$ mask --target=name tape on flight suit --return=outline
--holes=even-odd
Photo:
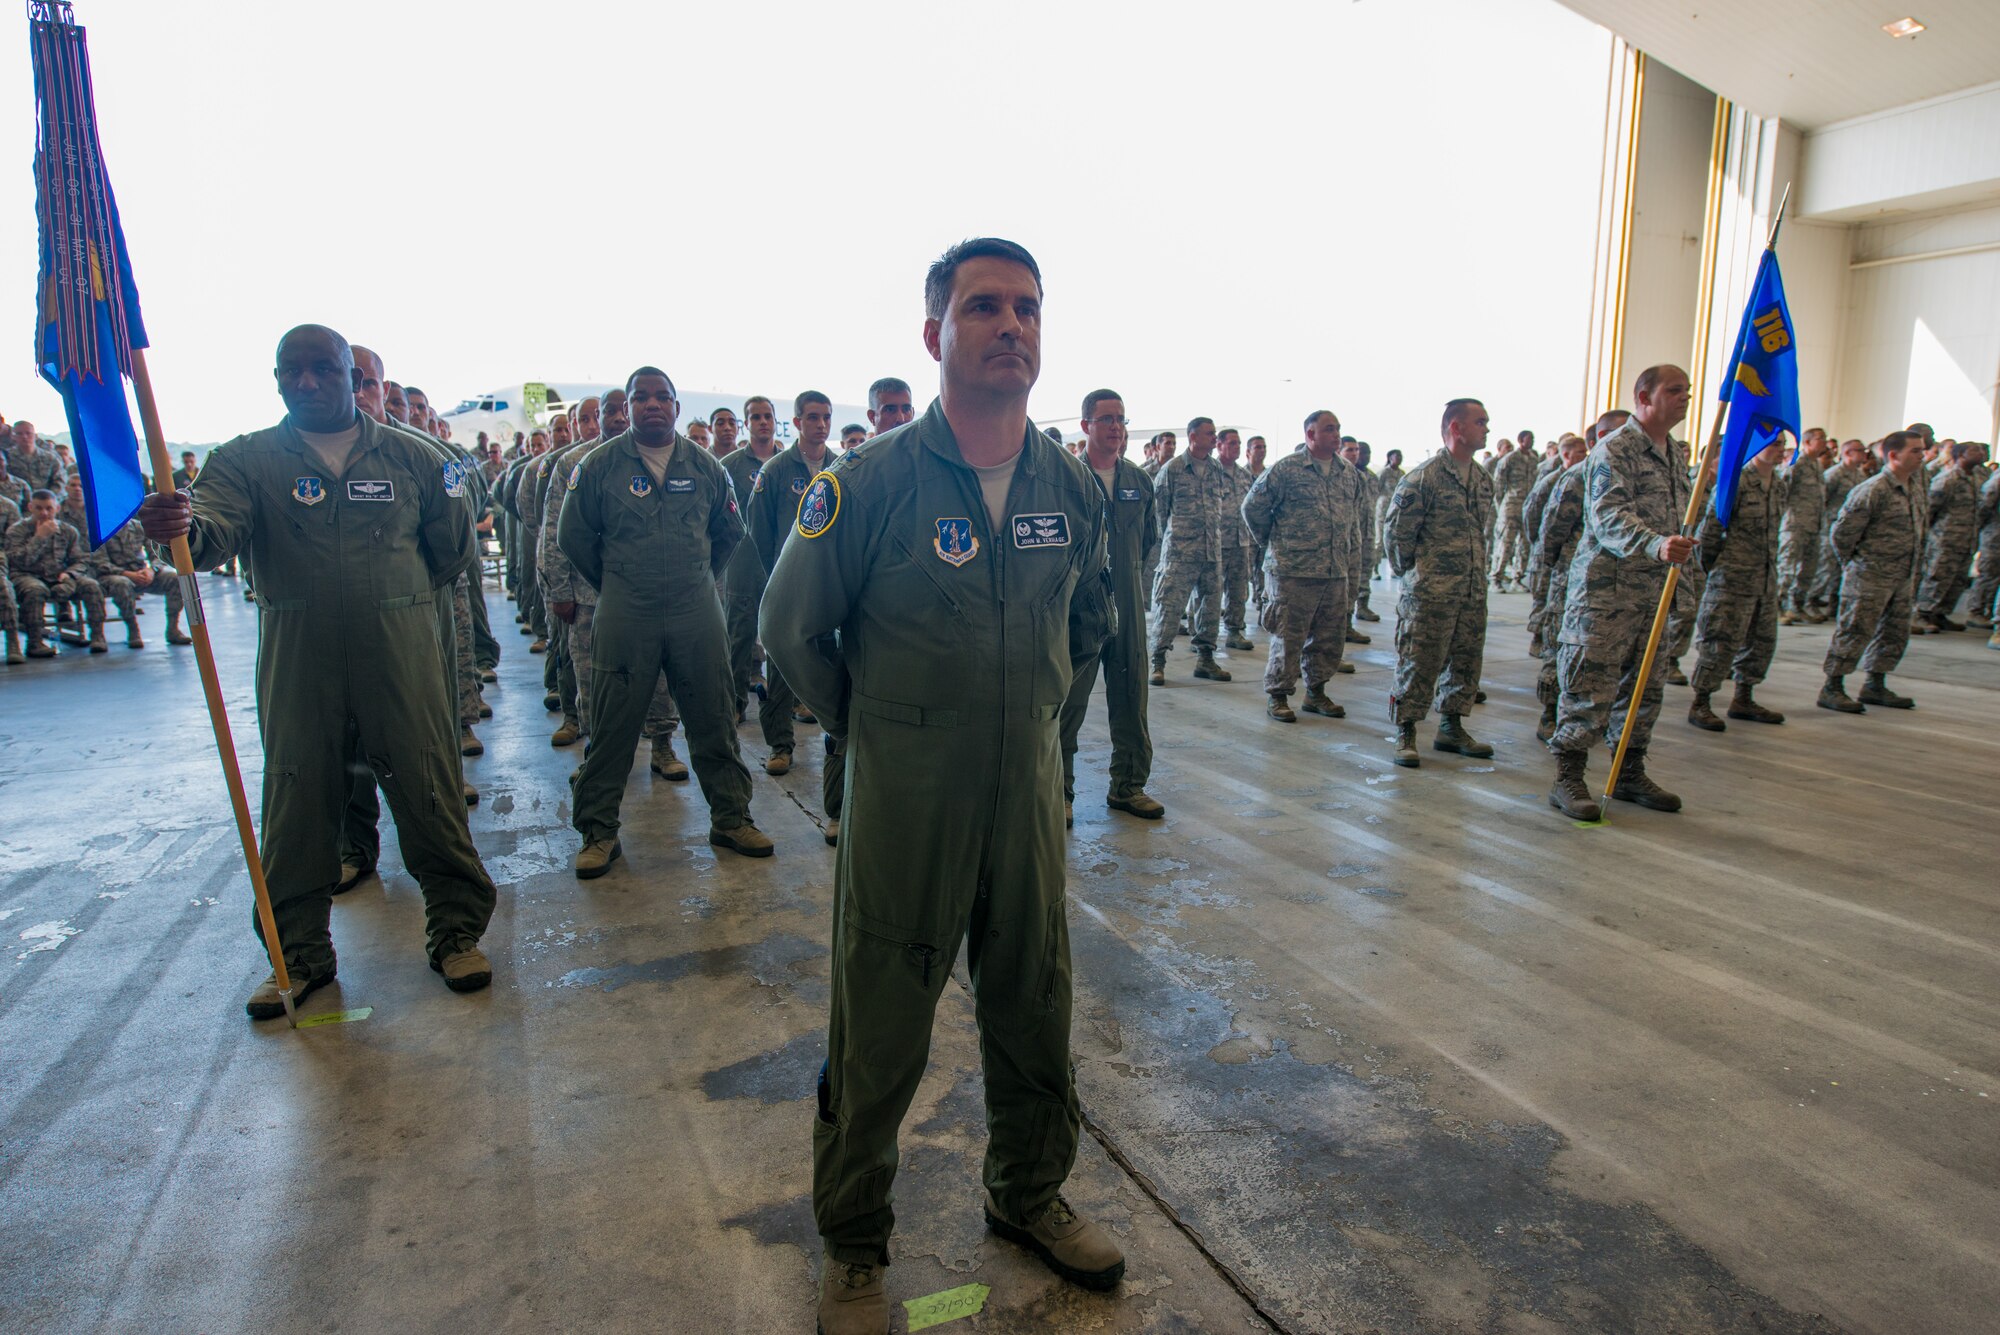
[[[666,490],[670,493],[679,494],[685,494],[694,492],[696,487],[696,480],[687,478],[668,478],[665,483]]]
[[[361,501],[370,502],[391,502],[395,499],[393,483],[388,480],[351,480],[346,483],[347,499],[351,502]]]
[[[1016,516],[1012,521],[1014,544],[1017,549],[1068,546],[1070,539],[1067,513],[1058,512],[1050,514],[1028,514]]]

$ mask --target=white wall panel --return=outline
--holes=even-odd
[[[1665,65],[1653,61],[1648,70],[1640,134],[1623,345],[1621,398],[1629,398],[1629,385],[1644,367],[1663,362],[1686,366],[1691,354],[1699,288],[1704,218],[1715,114],[1715,96]]]
[[[1802,192],[1796,197],[1804,217],[1862,221],[1885,212],[1932,209],[2000,195],[2000,83],[1982,87],[1897,108],[1816,131],[1805,139]]]

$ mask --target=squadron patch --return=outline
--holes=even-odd
[[[796,521],[797,532],[802,538],[812,539],[821,536],[831,528],[837,519],[841,502],[841,495],[838,479],[830,472],[822,472],[815,476],[802,495]]]
[[[393,482],[386,480],[351,480],[346,483],[347,499],[351,502],[357,501],[376,502],[392,502],[394,498]]]
[[[693,493],[696,488],[696,480],[691,478],[670,478],[665,480],[665,487],[668,493],[680,494]]]
[[[1016,516],[1012,522],[1014,545],[1019,549],[1068,546],[1070,539],[1067,513],[1057,512],[1046,514],[1029,514]]]
[[[318,504],[326,497],[321,479],[317,477],[300,477],[296,479],[291,495],[299,503],[309,506]]]
[[[582,471],[580,462],[572,468],[567,484],[567,489],[573,491],[579,487]]]
[[[444,463],[440,468],[446,494],[453,498],[462,498],[466,492],[466,480],[470,467],[468,462],[461,460]]]
[[[752,471],[752,490],[754,494],[763,490],[763,477],[762,466]]]
[[[979,542],[973,531],[969,517],[936,519],[937,536],[934,540],[934,549],[939,558],[955,568],[963,566],[978,554]]]
[[[628,490],[637,498],[643,498],[651,494],[653,487],[651,477],[645,474],[631,476]]]

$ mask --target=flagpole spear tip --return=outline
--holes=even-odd
[[[1788,181],[1782,194],[1778,208],[1774,214],[1766,249],[1774,249],[1783,223],[1793,183]]]

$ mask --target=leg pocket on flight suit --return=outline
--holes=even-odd
[[[914,1062],[919,1068],[925,1063],[935,1004],[951,971],[952,962],[937,945],[913,939],[920,933],[900,931],[890,924],[869,918],[867,927],[853,920],[865,916],[850,907],[847,911],[841,966],[846,975],[844,1040],[851,1056],[874,1072],[893,1073]],[[850,1088],[855,1082],[852,1073],[846,1077]]]
[[[1013,1035],[1031,1034],[1050,1021],[1057,1009],[1058,964],[1064,940],[1063,906],[1060,900],[1040,915],[1001,921],[988,920],[985,924],[976,985],[981,1022]]]

